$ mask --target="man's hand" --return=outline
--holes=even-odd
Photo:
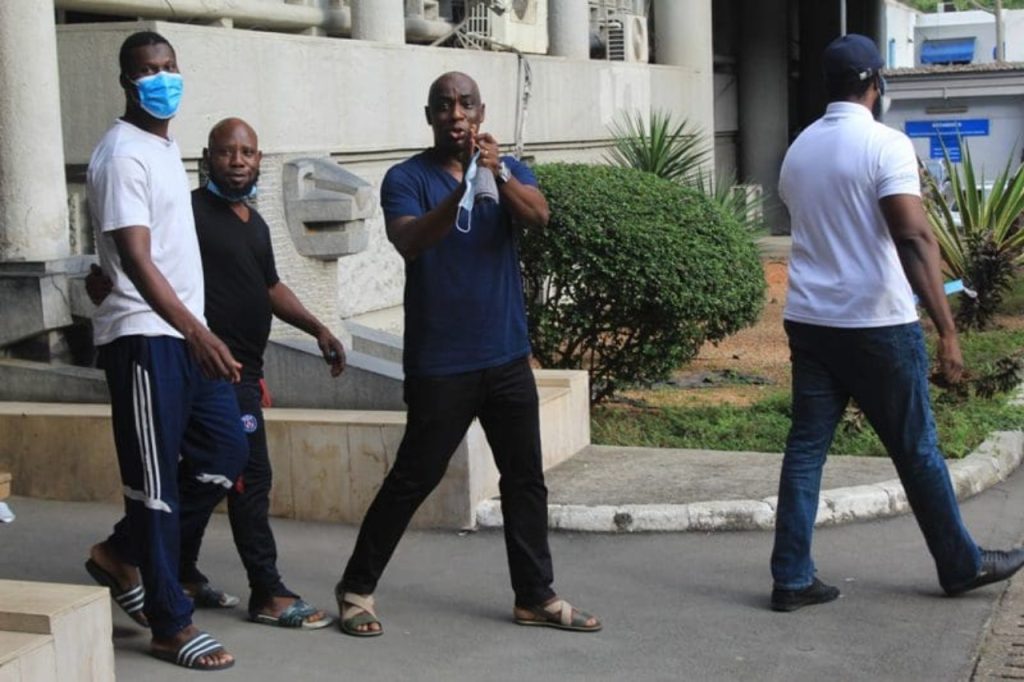
[[[113,284],[111,279],[107,277],[100,267],[94,263],[90,265],[90,270],[85,279],[85,287],[87,295],[92,303],[98,307],[106,297],[111,293]]]
[[[225,379],[233,383],[239,383],[240,377],[241,363],[237,362],[226,345],[215,335],[203,326],[191,333],[186,335],[186,341],[190,351],[202,370],[203,375],[209,379]]]
[[[344,371],[346,364],[346,355],[342,344],[328,329],[324,328],[317,334],[317,342],[325,360],[330,367],[330,373],[332,377],[337,377]]]
[[[497,177],[499,171],[500,157],[499,145],[496,139],[489,133],[474,135],[474,141],[480,153],[478,164],[479,167],[488,169]]]
[[[957,336],[953,334],[939,337],[937,345],[937,368],[931,379],[933,383],[941,388],[946,388],[959,384],[962,378],[964,367],[964,363]]]

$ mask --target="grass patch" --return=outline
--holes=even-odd
[[[592,438],[596,444],[680,448],[710,448],[720,450],[779,452],[783,450],[790,423],[790,396],[788,388],[774,391],[752,405],[650,406],[642,400],[634,400],[630,405],[616,404],[596,407],[592,412]],[[1006,394],[987,400],[974,397],[964,402],[954,403],[942,399],[943,391],[933,388],[932,395],[940,446],[948,458],[959,458],[971,453],[992,431],[1024,429],[1024,407],[1008,406]],[[991,362],[1024,347],[1024,330],[996,330],[962,335],[961,342],[967,366],[981,374]],[[843,419],[838,429],[830,453],[852,455],[885,455],[884,449],[867,422]]]

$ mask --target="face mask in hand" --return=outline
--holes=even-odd
[[[486,170],[481,173],[478,164],[480,153],[475,152],[465,173],[466,189],[458,205],[455,226],[462,234],[471,232],[472,213],[477,197],[497,202],[499,197],[496,182],[492,173]],[[465,229],[460,225],[459,219],[463,210],[468,214]]]
[[[164,120],[172,118],[177,112],[179,107],[183,89],[183,77],[179,74],[162,71],[155,74],[139,78],[133,82],[137,90],[140,106],[145,112],[158,119]]]

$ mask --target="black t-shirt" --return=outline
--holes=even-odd
[[[210,329],[225,342],[237,360],[243,364],[243,373],[259,373],[262,368],[262,357],[268,340],[272,316],[269,289],[279,281],[276,270],[268,225],[257,212],[251,208],[249,221],[244,223],[230,207],[229,203],[203,188],[192,191],[192,203],[203,266],[205,285],[205,316]]]

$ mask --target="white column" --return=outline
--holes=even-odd
[[[692,70],[697,75],[699,96],[694,101],[691,108],[694,113],[690,120],[702,128],[707,136],[709,145],[713,147],[714,137],[714,88],[712,26],[712,0],[653,0],[655,51],[656,63],[684,67]]]
[[[352,0],[351,5],[352,29],[352,39],[397,44],[405,44],[405,12],[403,0]]]
[[[67,198],[62,137],[55,20],[53,0],[0,1],[0,150],[0,261],[45,261],[66,257],[69,253]]]
[[[589,59],[590,49],[589,0],[549,0],[548,13],[549,55],[560,56],[576,59]]]

